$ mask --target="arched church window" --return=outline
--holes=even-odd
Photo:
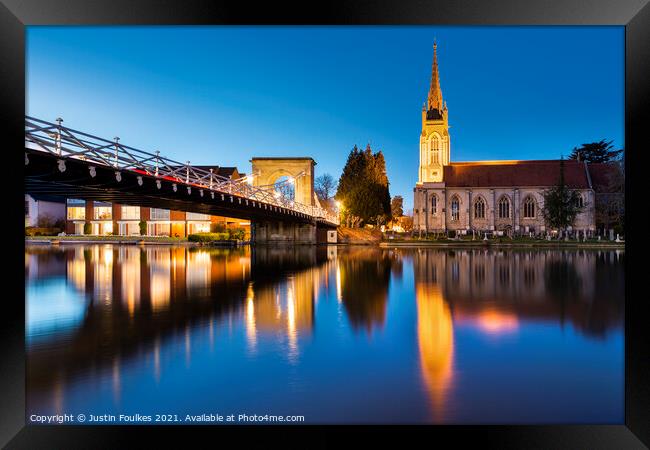
[[[498,217],[501,218],[509,218],[510,216],[510,201],[508,197],[504,196],[499,200],[498,205]]]
[[[535,216],[535,200],[531,197],[533,196],[528,196],[524,201],[523,210],[524,208],[524,218],[534,218]]]
[[[479,219],[484,219],[485,217],[485,207],[486,205],[484,199],[480,197],[475,201],[474,206],[474,218]]]
[[[440,143],[441,143],[440,139],[438,135],[434,134],[430,142],[431,142],[431,163],[438,163],[439,161],[439,155],[441,146]]]
[[[459,200],[457,196],[452,197],[451,206],[451,220],[454,221],[458,221],[459,219],[459,213],[460,209],[459,204]]]
[[[584,201],[582,195],[579,193],[578,192],[576,198],[575,202],[577,207],[579,208],[583,208],[584,206]]]
[[[434,215],[437,213],[437,197],[434,193],[431,198],[431,214]]]

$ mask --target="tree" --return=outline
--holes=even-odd
[[[623,234],[625,223],[625,173],[623,160],[607,163],[610,168],[606,177],[605,183],[596,187],[595,198],[595,205],[596,223],[599,228],[602,227],[606,230],[612,228],[616,233]]]
[[[401,216],[400,219],[400,224],[405,232],[411,232],[413,229],[413,217],[411,216]]]
[[[602,163],[617,160],[624,150],[613,150],[612,140],[608,141],[603,140],[596,142],[583,144],[579,147],[574,147],[570,159],[575,160],[586,161],[590,163]]]
[[[328,173],[319,176],[315,179],[315,183],[314,188],[318,199],[325,202],[329,201],[332,197],[336,188],[336,183],[332,176]]]
[[[391,216],[389,184],[386,172],[385,160],[382,152],[373,153],[369,144],[363,152],[355,145],[349,155],[338,184],[338,188],[335,198],[343,204],[342,212],[343,220],[350,226],[356,226],[365,223],[379,225],[386,223]]]
[[[403,216],[403,197],[398,195],[392,198],[391,203],[391,213],[393,217],[394,218],[398,218],[402,216]]]
[[[560,164],[560,173],[557,185],[547,190],[543,193],[544,205],[542,213],[547,225],[552,228],[563,230],[570,226],[572,226],[578,213],[585,207],[578,204],[579,194],[577,191],[570,189],[566,186],[564,175],[564,161],[562,157]]]

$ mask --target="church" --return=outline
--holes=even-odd
[[[557,184],[560,173],[560,160],[548,160],[451,162],[451,138],[449,132],[447,103],[443,101],[438,70],[437,46],[434,42],[434,47],[431,80],[427,100],[422,110],[422,131],[420,137],[420,144],[418,180],[414,190],[413,230],[421,234],[428,233],[498,235],[547,234],[543,214],[543,191]],[[595,233],[595,192],[592,178],[599,176],[597,165],[569,159],[564,161],[565,182],[569,188],[577,190],[580,195],[579,202],[585,207],[577,216],[572,229],[582,236]]]

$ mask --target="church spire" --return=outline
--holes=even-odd
[[[443,109],[443,102],[439,79],[437,57],[437,44],[435,40],[434,41],[433,48],[434,50],[432,68],[431,82],[427,100],[428,104],[428,110],[437,110],[440,114]]]

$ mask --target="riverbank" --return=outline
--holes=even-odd
[[[181,238],[162,236],[30,236],[25,238],[25,244],[87,244],[106,243],[124,245],[124,244],[139,245],[167,245],[172,244],[176,245],[199,246],[209,246],[232,247],[239,245],[245,245],[249,242],[240,242],[231,240],[215,241],[208,243],[190,242],[185,238]]]
[[[337,243],[345,245],[378,245],[382,242],[383,236],[382,232],[378,230],[372,230],[360,228],[353,228],[339,227],[337,230]]]
[[[511,247],[526,248],[569,248],[592,249],[612,249],[625,250],[625,242],[605,241],[561,241],[557,240],[553,241],[537,240],[527,238],[515,239],[504,238],[502,239],[492,239],[487,241],[479,240],[468,240],[438,239],[440,240],[400,239],[384,240],[378,245],[382,248],[405,247],[441,247],[486,248],[507,248]]]

